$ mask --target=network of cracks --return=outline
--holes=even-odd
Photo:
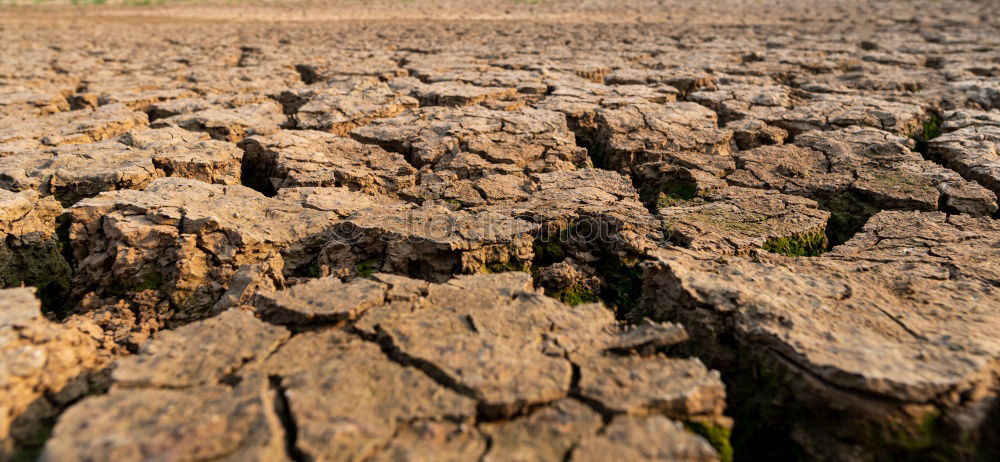
[[[57,31],[5,24],[0,77],[0,285],[0,360],[0,459],[85,460],[420,460],[990,460],[999,457],[1000,323],[1000,37],[986,15],[966,21],[879,21],[876,31],[840,22],[741,27],[547,23],[379,23],[198,25],[80,25]]]

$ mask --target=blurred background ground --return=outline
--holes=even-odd
[[[758,24],[836,21],[870,22],[889,21],[923,21],[931,13],[937,17],[944,13],[958,22],[983,13],[991,3],[1000,6],[996,0],[945,2],[938,0],[906,1],[852,0],[831,1],[819,0],[710,0],[696,1],[672,0],[273,0],[0,0],[0,21],[94,20],[147,18],[151,20],[298,21],[341,21],[497,20],[514,21],[627,23],[641,22],[692,24]]]

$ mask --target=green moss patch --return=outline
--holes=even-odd
[[[355,268],[358,278],[370,278],[373,274],[377,272],[379,267],[379,261],[375,259],[367,259],[356,264]]]
[[[720,462],[733,462],[734,458],[734,451],[730,441],[731,435],[731,429],[717,424],[707,422],[695,421],[685,422],[686,429],[706,439],[718,453]]]
[[[921,416],[914,421],[904,422],[890,422],[884,426],[878,426],[872,425],[867,431],[868,445],[876,446],[896,449],[901,460],[915,460],[911,457],[918,453],[928,456],[928,460],[936,460],[930,458],[931,452],[927,451],[935,445],[937,429],[941,412],[934,408],[930,408]]]
[[[159,272],[151,271],[143,274],[139,279],[139,283],[134,287],[134,291],[138,292],[146,290],[157,290],[163,286],[163,276]]]
[[[147,290],[158,290],[162,288],[164,284],[164,277],[159,271],[153,270],[147,270],[134,279],[131,284],[115,284],[108,287],[105,291],[111,295],[121,297],[131,292],[139,292]]]
[[[533,247],[535,266],[542,266],[547,265],[561,261],[566,258],[566,253],[557,236],[549,236],[547,237],[540,237],[533,242]]]
[[[586,303],[594,303],[602,301],[599,294],[595,291],[580,287],[569,287],[556,291],[551,291],[546,290],[546,295],[559,300],[571,306],[574,306]]]
[[[69,264],[63,256],[63,248],[55,239],[34,245],[26,245],[9,248],[0,243],[0,282],[3,287],[19,287],[23,285],[37,288],[37,294],[42,303],[44,312],[61,316],[66,314],[71,282],[72,272]]]
[[[637,313],[642,290],[642,272],[638,265],[638,261],[624,262],[598,248],[599,256],[594,268],[604,281],[604,286],[598,291],[583,287],[572,287],[556,289],[545,288],[546,294],[570,305],[603,301],[606,306],[614,311],[619,320],[632,319],[632,313]],[[535,269],[561,262],[570,255],[571,250],[564,245],[568,238],[568,232],[563,230],[537,239],[533,242],[534,259],[530,262],[524,262],[525,269],[514,269],[522,271],[531,271],[536,278]],[[588,235],[588,230],[576,230],[583,235]]]
[[[933,409],[923,415],[919,423],[915,428],[908,430],[898,430],[896,433],[896,441],[903,447],[910,450],[926,449],[934,445],[935,439],[935,432],[940,415],[940,411]]]
[[[824,232],[821,231],[809,232],[787,237],[775,238],[768,239],[762,248],[767,251],[788,256],[817,256],[821,254],[826,250],[827,242],[827,238]]]
[[[914,150],[926,156],[929,150],[929,141],[941,135],[942,133],[941,127],[943,122],[940,116],[936,114],[932,114],[930,118],[922,124],[921,130],[911,136],[915,142],[915,146]]]

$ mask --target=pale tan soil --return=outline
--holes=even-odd
[[[1000,457],[1000,213],[1000,18],[996,2],[756,0],[330,1],[78,5],[58,1],[0,6],[0,460],[612,460],[995,460]]]

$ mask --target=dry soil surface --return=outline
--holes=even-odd
[[[720,0],[338,1],[303,2],[174,2],[139,5],[48,2],[0,7],[0,460],[478,461],[999,460],[1000,450],[1000,21],[997,2]]]

